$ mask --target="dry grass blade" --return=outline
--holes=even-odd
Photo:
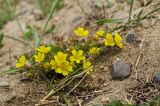
[[[11,36],[5,35],[4,37],[12,39],[21,43],[30,47],[31,48],[32,48],[29,44],[24,41],[21,40],[13,37]]]
[[[47,95],[43,98],[40,100],[42,101],[46,100],[52,95],[63,88],[67,85],[68,85],[68,82],[65,86],[64,84],[69,80],[65,80],[59,87],[60,88],[56,88],[56,92],[55,89],[53,89],[47,94],[49,95]],[[83,73],[80,73],[72,77],[73,78],[78,77],[76,76],[80,76],[86,72],[94,66],[92,66],[90,67],[82,72]],[[75,86],[73,90],[81,83],[81,80],[78,85],[77,83],[77,86],[76,87]],[[81,78],[84,79],[85,77]],[[84,75],[86,76],[86,74]],[[71,80],[72,80],[72,79],[71,78]],[[71,91],[72,91],[72,90],[71,89]]]
[[[83,81],[87,74],[85,74],[81,80],[75,85],[77,86],[73,86],[75,87],[71,89],[66,95],[66,96],[70,94],[76,87],[78,87],[79,84]]]

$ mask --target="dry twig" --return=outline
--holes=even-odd
[[[140,50],[140,51],[135,65],[133,69],[134,71],[135,69],[136,75],[136,80],[138,78],[138,74],[137,70],[136,70],[141,57],[142,53],[142,49],[144,41],[144,38],[139,46]]]

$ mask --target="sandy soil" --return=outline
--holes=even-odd
[[[122,32],[122,34],[124,41],[124,46],[123,50],[119,51],[111,52],[105,55],[100,56],[96,61],[94,65],[94,71],[91,76],[86,78],[84,82],[87,86],[82,86],[82,84],[74,91],[75,95],[70,94],[74,99],[76,95],[83,105],[88,106],[100,102],[107,102],[111,100],[119,99],[126,100],[125,94],[126,95],[129,93],[125,90],[135,87],[137,85],[136,72],[137,72],[138,78],[144,81],[144,84],[151,79],[154,74],[160,72],[160,34],[160,14],[155,14],[152,18],[155,22],[150,19],[142,22],[143,26],[139,26]],[[48,26],[48,29],[55,24],[56,28],[56,32],[52,34],[56,36],[65,36],[66,38],[71,35],[74,28],[80,25],[84,25],[89,29],[94,30],[98,28],[93,23],[96,18],[103,17],[104,13],[103,9],[96,7],[95,2],[88,0],[85,2],[82,0],[77,1],[73,0],[64,0],[64,7],[55,14]],[[0,103],[4,106],[32,106],[48,93],[47,89],[45,85],[46,84],[38,83],[35,81],[23,81],[23,74],[6,75],[0,78],[0,86]],[[11,39],[5,38],[3,43],[4,45],[0,50],[0,71],[2,72],[15,65],[18,56],[23,53],[29,51],[30,49],[24,45],[18,42]],[[37,17],[41,16],[41,12],[33,5],[24,0],[22,0],[17,6],[17,12],[19,21],[24,29],[26,25],[32,24],[38,29],[38,33],[42,31],[44,25],[46,20],[44,19],[39,20]],[[109,68],[113,61],[118,58],[124,61],[134,67],[140,52],[139,45],[143,40],[142,54],[140,60],[136,69],[131,71],[133,72],[130,77],[122,81],[112,80],[110,74]],[[115,3],[115,1],[113,0],[113,4],[114,4],[112,8],[107,8],[105,12],[105,18],[126,18],[128,15],[129,8],[127,4],[123,1]],[[7,23],[2,30],[5,35],[12,36],[17,38],[23,40],[22,33],[19,28],[15,20],[12,20]],[[136,38],[133,44],[128,44],[125,40],[126,34],[130,32],[134,33]],[[51,34],[46,34],[43,43],[47,43],[51,38]],[[135,3],[134,9],[140,8],[140,3]],[[97,17],[89,20],[88,15]],[[89,93],[92,93],[94,97],[86,96]],[[33,40],[27,43],[33,44]],[[77,103],[77,100],[74,100],[75,104]],[[99,1],[101,2],[104,3],[104,0]],[[155,93],[158,94],[160,90]],[[151,21],[153,23],[147,23]],[[53,106],[56,104],[51,104]],[[89,25],[85,25],[89,23]]]

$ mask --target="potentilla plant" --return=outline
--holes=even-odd
[[[57,80],[68,76],[71,75],[71,76],[77,74],[82,73],[82,72],[87,74],[87,76],[91,74],[93,70],[92,63],[94,61],[94,57],[100,54],[102,50],[103,52],[102,48],[107,47],[114,47],[123,48],[122,40],[121,36],[117,33],[116,32],[113,36],[111,33],[107,33],[103,30],[98,30],[95,34],[94,36],[91,36],[88,30],[87,30],[82,27],[78,27],[78,28],[74,30],[74,36],[70,36],[69,40],[68,45],[67,47],[61,47],[57,45],[47,44],[49,45],[42,45],[37,48],[36,49],[33,54],[29,56],[28,54],[22,55],[20,56],[16,65],[16,68],[19,68],[23,70],[27,70],[28,74],[26,75],[29,77],[35,77],[40,76],[42,72],[48,79]]]

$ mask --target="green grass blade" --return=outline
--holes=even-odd
[[[24,41],[23,41],[19,39],[15,38],[14,37],[5,35],[4,37],[9,38],[11,39],[19,42],[30,47],[31,48],[32,48],[29,44]]]
[[[153,13],[159,11],[160,9],[160,8],[158,8],[148,13],[141,18],[141,20],[142,20]]]
[[[152,3],[153,1],[154,0],[150,0],[143,6],[146,7]]]
[[[106,19],[102,20],[96,21],[97,24],[103,24],[116,23],[120,23],[124,22],[124,19]]]
[[[129,23],[131,19],[131,16],[133,5],[134,0],[131,0],[130,8],[128,21]]]
[[[12,68],[11,68],[5,71],[0,73],[0,76],[5,76],[3,75],[11,74],[15,73],[19,71],[20,70],[14,67]]]
[[[143,14],[144,10],[143,7],[138,14],[137,16],[138,22],[139,20],[140,19],[142,14]]]
[[[3,37],[4,37],[3,33],[0,33],[0,48],[2,45]]]
[[[57,0],[53,1],[53,2],[52,6],[51,11],[48,17],[45,25],[41,34],[40,33],[39,43],[38,41],[38,46],[39,46],[43,36],[44,36],[45,31],[47,27],[48,23],[56,9],[56,8],[61,0]]]

